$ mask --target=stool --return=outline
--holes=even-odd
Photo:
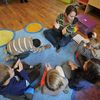
[[[94,27],[96,26],[96,22],[92,19],[91,19],[85,15],[83,14],[79,14],[77,17],[79,21],[78,23],[79,31],[85,34],[89,33],[87,32],[92,32]]]

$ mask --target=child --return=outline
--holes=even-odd
[[[60,93],[60,92],[66,90],[64,89],[68,90],[68,82],[67,77],[66,79],[63,71],[61,67],[59,66],[58,66],[54,69],[53,70],[49,64],[46,65],[47,72],[45,77],[44,80],[45,81],[42,89],[42,93],[52,95],[56,95]]]
[[[46,49],[51,47],[51,45],[49,44],[41,46],[41,41],[38,39],[32,39],[32,37],[25,37],[23,38],[19,38],[15,40],[10,41],[7,45],[6,49],[7,53],[11,56],[7,57],[6,56],[6,61],[10,60],[11,59],[16,59],[20,58],[21,59],[26,57],[31,53],[29,52],[37,53],[35,52],[40,52]]]
[[[30,80],[31,82],[29,75],[23,68],[24,67],[20,60],[21,59],[19,59],[13,68],[9,67],[5,66],[7,65],[0,64],[0,94],[5,95],[17,95],[15,96],[19,95],[23,95],[25,91],[29,86],[30,84]],[[35,76],[36,72],[37,74],[36,78],[37,76],[38,78],[39,73],[37,73],[39,71],[35,70],[34,69],[34,74],[33,75]],[[17,70],[17,75],[16,73]]]
[[[100,59],[100,44],[97,40],[96,37],[96,33],[90,32],[91,33],[87,33],[89,34],[87,35],[90,41],[89,43],[86,43],[83,41],[80,43],[76,52],[77,57],[80,64],[81,66],[83,64],[85,60],[92,59],[93,58]]]
[[[27,4],[28,0],[20,0],[21,4],[22,3],[26,2]]]

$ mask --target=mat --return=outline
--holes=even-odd
[[[10,30],[0,29],[0,47],[5,45],[6,44],[11,40],[12,40],[14,36],[14,32]]]

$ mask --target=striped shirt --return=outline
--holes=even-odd
[[[34,53],[43,51],[45,49],[44,46],[43,46],[36,48],[33,44],[33,43],[32,39],[33,41],[32,37],[25,37],[23,38],[19,38],[15,40],[10,41],[7,45],[7,52],[11,54],[12,55],[18,55],[22,53],[24,53],[30,51],[34,52]]]

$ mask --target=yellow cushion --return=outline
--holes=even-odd
[[[42,25],[39,23],[30,23],[30,24],[26,26],[26,31],[29,32],[38,32],[42,29]]]
[[[5,30],[1,29],[0,32],[0,46],[2,46],[6,44],[11,40],[12,40],[14,36],[14,32],[9,30]]]

